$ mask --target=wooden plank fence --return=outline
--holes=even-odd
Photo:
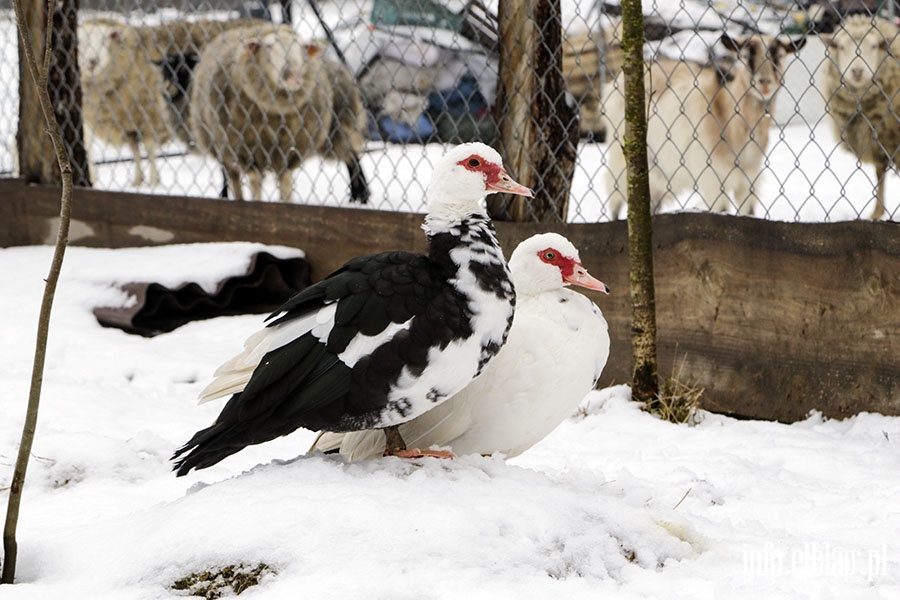
[[[735,416],[791,421],[805,418],[812,409],[840,418],[866,410],[900,416],[900,223],[859,221],[825,224],[784,223],[705,213],[664,214],[653,218],[660,372],[704,388],[703,408]],[[423,250],[422,215],[378,211],[78,190],[75,194],[71,244],[100,247],[121,247],[159,244],[244,240],[298,247],[306,250],[316,281],[355,255],[390,249]],[[498,233],[507,253],[521,240],[536,232],[554,230],[567,236],[580,250],[585,267],[613,288],[611,297],[592,296],[609,320],[612,344],[610,361],[599,384],[628,382],[630,370],[630,311],[628,293],[627,234],[625,223],[548,225],[497,222]],[[53,243],[58,219],[59,188],[28,185],[19,180],[0,180],[0,247]]]

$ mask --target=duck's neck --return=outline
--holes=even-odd
[[[496,237],[496,233],[488,216],[480,213],[475,213],[451,223],[442,223],[442,227],[428,228],[431,223],[426,224],[429,243],[429,257],[440,265],[458,288],[471,297],[479,296],[483,294],[514,302],[515,295],[508,267]]]
[[[460,218],[458,215],[448,219],[430,213],[426,218],[423,228],[426,232],[429,245],[429,256],[434,260],[440,263],[452,261],[454,265],[453,271],[460,265],[460,260],[451,258],[451,254],[458,254],[457,250],[468,248],[474,254],[482,254],[487,251],[492,255],[498,255],[502,258],[494,229],[488,216],[480,213],[473,213]]]
[[[504,343],[511,326],[516,297],[509,269],[498,243],[494,229],[488,216],[480,211],[450,222],[434,219],[426,221],[426,228],[429,244],[429,257],[443,272],[449,283],[466,302],[468,317],[473,333],[477,332],[482,349],[477,368],[478,374]]]

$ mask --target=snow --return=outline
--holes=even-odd
[[[314,436],[309,430],[244,450],[209,469],[176,479],[167,460],[175,449],[217,416],[222,400],[198,406],[195,399],[219,364],[239,350],[244,339],[262,325],[262,315],[217,318],[193,323],[150,339],[99,326],[90,310],[96,306],[127,302],[115,284],[141,277],[204,281],[242,271],[256,244],[211,244],[122,250],[69,248],[55,303],[36,441],[26,482],[19,528],[18,584],[0,588],[3,600],[132,600],[182,597],[170,586],[188,574],[232,564],[267,564],[274,571],[241,595],[247,598],[329,597],[334,598],[767,598],[896,598],[900,592],[900,479],[900,418],[865,413],[839,422],[813,414],[795,425],[737,420],[705,412],[698,426],[671,425],[639,410],[624,385],[590,393],[580,411],[535,447],[513,460],[468,456],[455,460],[386,458],[352,465],[332,456],[304,455]],[[0,501],[4,507],[27,398],[38,307],[52,250],[46,246],[0,249],[5,288],[0,298],[0,415]]]
[[[190,323],[170,333],[147,339],[99,326],[91,309],[131,302],[117,285],[140,278],[171,285],[193,280],[209,291],[221,277],[241,272],[259,244],[201,244],[138,249],[69,248],[54,308],[37,436],[25,486],[19,532],[18,584],[0,588],[2,600],[135,600],[182,597],[170,586],[185,575],[231,564],[268,564],[274,571],[241,597],[273,599],[302,597],[428,599],[473,598],[868,599],[900,597],[900,418],[865,413],[839,422],[814,414],[794,425],[736,420],[709,413],[694,427],[664,423],[630,403],[627,386],[591,392],[578,412],[538,445],[513,460],[468,456],[453,461],[384,459],[350,465],[332,456],[304,455],[315,434],[306,430],[241,452],[206,470],[176,479],[168,459],[174,450],[216,417],[224,400],[197,405],[197,397],[217,366],[241,350],[244,339],[261,327],[263,315],[225,317]],[[760,190],[767,219],[838,222],[869,213],[873,170],[838,148],[827,122],[793,123],[773,133],[768,167]],[[39,304],[52,250],[46,247],[0,248],[4,284],[0,310],[0,505],[5,506],[27,400]],[[362,163],[367,173],[396,174],[372,179],[373,208],[422,212],[423,183],[444,149],[437,145],[399,147],[371,143]],[[583,144],[579,151],[570,221],[603,222],[603,144]],[[162,185],[142,192],[216,196],[220,185],[218,169],[203,157],[191,155],[161,160]],[[342,166],[311,159],[297,174],[297,187],[328,204],[344,205],[348,185]],[[9,170],[17,100],[12,92],[0,96],[0,171]],[[131,163],[102,164],[98,171],[103,188],[130,190]],[[0,18],[0,46],[14,53],[11,21]],[[897,176],[889,174],[887,213],[898,214]],[[0,78],[12,90],[14,64],[0,61]],[[298,249],[264,247],[280,257],[300,254]],[[120,150],[100,147],[100,155],[115,159]]]

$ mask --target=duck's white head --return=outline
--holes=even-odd
[[[426,190],[426,194],[429,216],[453,220],[462,218],[470,214],[483,212],[482,199],[488,194],[502,192],[533,197],[532,190],[514,181],[505,170],[500,154],[488,145],[478,142],[458,145],[445,154],[435,165],[431,180]]]
[[[532,236],[519,244],[510,257],[509,264],[517,294],[524,295],[532,295],[559,289],[570,284],[608,293],[610,289],[602,282],[590,275],[581,263],[577,248],[564,236],[554,233],[544,233]]]

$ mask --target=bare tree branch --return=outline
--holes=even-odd
[[[48,88],[48,76],[51,56],[53,0],[46,0],[47,17],[44,32],[43,55],[40,68],[32,50],[31,32],[24,26],[24,14],[22,0],[13,0],[17,23],[31,77],[38,89],[40,104],[61,172],[62,184],[60,218],[55,249],[46,283],[40,311],[30,390],[24,427],[10,488],[3,538],[4,554],[1,583],[14,583],[17,555],[16,532],[23,485],[36,428],[42,384],[51,309],[67,244],[71,210],[73,181],[72,168],[55,115]]]

